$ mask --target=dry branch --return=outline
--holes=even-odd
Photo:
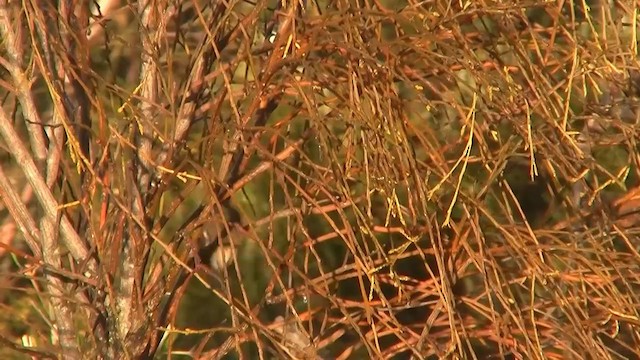
[[[177,356],[217,359],[225,357],[317,359],[556,358],[639,358],[640,223],[638,214],[640,97],[637,52],[637,3],[630,1],[530,1],[526,3],[426,1],[190,1],[12,2],[0,0],[0,147],[0,195],[7,217],[1,223],[15,223],[20,231],[0,252],[0,304],[28,327],[17,329],[0,314],[0,341],[13,351],[71,358],[161,358]],[[34,200],[22,200],[15,189],[32,188]]]

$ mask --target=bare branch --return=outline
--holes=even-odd
[[[37,110],[31,89],[33,79],[26,74],[24,67],[25,52],[22,44],[23,38],[23,17],[18,8],[14,4],[10,4],[8,0],[0,0],[0,34],[3,39],[3,44],[7,51],[9,62],[5,64],[13,79],[14,86],[16,86],[18,98],[21,105],[33,152],[36,162],[41,165],[46,157],[46,146],[43,128],[44,122]]]
[[[139,169],[138,180],[142,192],[146,193],[150,178],[155,173],[152,150],[153,142],[153,127],[147,124],[153,123],[157,113],[154,109],[158,106],[158,93],[160,85],[157,60],[155,56],[159,38],[165,26],[155,0],[139,1],[138,10],[140,17],[140,33],[142,44],[142,64],[140,84],[140,95],[142,100],[139,106],[142,114],[140,121],[141,134],[136,133],[138,160],[143,167]]]
[[[48,292],[52,308],[52,317],[54,320],[53,337],[58,338],[62,349],[62,354],[65,359],[81,359],[80,347],[77,336],[78,332],[74,323],[74,316],[75,312],[71,307],[68,293],[64,290],[67,286],[53,274],[46,275]],[[57,241],[58,233],[55,229],[54,223],[47,218],[43,218],[41,222],[41,232],[43,235],[43,261],[48,265],[56,269],[61,267],[60,252],[60,248]]]
[[[5,175],[2,166],[0,166],[0,197],[5,205],[8,209],[10,214],[18,226],[33,254],[38,258],[42,258],[41,243],[42,237],[34,220],[20,197],[14,189],[9,180]]]
[[[56,223],[60,215],[60,229],[65,245],[69,250],[76,261],[81,262],[89,260],[89,253],[84,242],[79,236],[65,215],[60,213],[58,209],[59,205],[53,196],[36,165],[14,129],[10,120],[4,110],[0,110],[0,133],[9,147],[10,151],[18,163],[20,163],[26,177],[33,189],[40,204],[49,220]]]

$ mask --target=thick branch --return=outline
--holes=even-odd
[[[4,110],[0,110],[0,134],[4,139],[10,152],[23,171],[27,180],[32,187],[40,204],[45,212],[47,218],[55,223],[60,215],[60,231],[65,245],[69,250],[74,259],[79,262],[83,262],[89,258],[89,252],[84,242],[79,236],[66,216],[58,212],[58,204],[39,171],[34,161],[13,127],[11,121]],[[90,267],[94,267],[93,262],[89,262]]]
[[[73,321],[73,316],[74,312],[69,303],[68,296],[64,290],[65,285],[56,275],[46,274],[47,280],[46,284],[50,298],[55,326],[52,330],[57,333],[62,351],[64,359],[81,359],[79,344],[76,335],[77,333]],[[58,245],[57,236],[53,222],[45,217],[41,222],[41,231],[43,235],[43,259],[45,263],[57,269],[61,267],[60,254],[60,249]]]
[[[29,247],[35,256],[39,258],[42,256],[41,249],[39,243],[41,236],[35,222],[27,208],[11,185],[9,180],[5,175],[1,165],[0,168],[0,197],[7,208],[11,216],[15,221],[24,237]]]
[[[26,75],[24,71],[24,50],[21,43],[22,17],[11,11],[10,6],[7,0],[0,0],[0,33],[3,39],[2,43],[6,49],[6,55],[9,61],[4,63],[13,80],[14,85],[17,91],[17,96],[23,112],[27,127],[33,153],[37,162],[41,164],[46,157],[46,145],[44,133],[42,125],[42,120],[37,110],[34,99],[31,92],[31,82]]]

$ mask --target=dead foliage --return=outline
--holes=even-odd
[[[638,115],[640,72],[638,65],[638,3],[634,1],[403,1],[363,0],[151,1],[45,2],[0,0],[1,145],[0,194],[3,203],[1,305],[0,339],[5,357],[22,353],[38,358],[112,358],[475,359],[616,359],[640,357],[640,282]]]

